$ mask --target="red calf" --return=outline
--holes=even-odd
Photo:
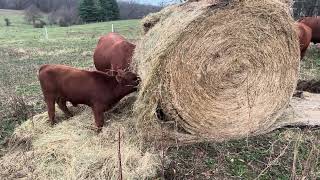
[[[61,110],[68,116],[72,116],[66,105],[67,100],[75,106],[78,104],[84,104],[89,106],[92,108],[96,125],[100,131],[104,123],[104,117],[103,113],[111,108],[125,96],[137,90],[136,86],[138,85],[139,79],[135,73],[119,71],[116,76],[110,76],[105,73],[97,71],[91,71],[81,70],[67,66],[61,65],[44,65],[40,68],[38,77],[40,82],[45,101],[47,105],[49,118],[52,125],[55,123],[55,101]]]

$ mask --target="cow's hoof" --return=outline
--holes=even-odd
[[[102,127],[98,127],[96,130],[96,133],[99,134],[102,132]]]
[[[50,127],[52,127],[53,128],[56,123],[55,122],[49,121]]]

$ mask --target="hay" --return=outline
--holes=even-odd
[[[171,5],[173,6],[168,6],[161,11],[160,12],[152,13],[151,13],[143,19],[142,19],[141,23],[142,25],[143,31],[145,34],[159,22],[160,20],[165,18],[169,16],[174,10],[178,5]]]
[[[158,155],[151,150],[144,150],[141,146],[141,142],[137,137],[130,118],[130,113],[118,114],[109,114],[111,120],[99,135],[95,133],[91,109],[87,108],[77,112],[75,117],[66,120],[62,112],[58,111],[57,116],[58,121],[62,121],[52,128],[49,126],[47,113],[40,114],[29,120],[16,129],[10,143],[10,150],[5,156],[0,159],[0,179],[15,179],[19,178],[30,179],[97,179],[118,179],[119,175],[118,160],[118,129],[121,129],[122,136],[121,145],[123,176],[126,179],[145,179],[156,175],[160,162]]]
[[[149,29],[137,47],[134,57],[134,67],[142,79],[141,89],[135,107],[137,119],[137,127],[145,131],[144,137],[153,138],[161,134],[161,122],[157,119],[156,112],[158,108],[162,109],[168,121],[176,123],[175,129],[184,129],[179,134],[168,131],[169,135],[180,140],[186,140],[195,138],[199,141],[206,139],[218,141],[239,138],[262,133],[269,129],[287,106],[295,88],[299,70],[299,48],[298,37],[294,30],[294,21],[290,15],[289,8],[286,4],[277,0],[236,0],[204,1],[192,2],[164,9],[165,13],[153,14],[151,18],[157,20],[153,28]],[[150,21],[148,16],[145,21]]]
[[[284,112],[278,120],[267,130],[269,131],[288,126],[306,126],[315,127],[320,126],[320,94],[316,94],[305,92],[303,92],[304,96],[304,98],[299,98],[295,97],[291,100],[290,105]]]

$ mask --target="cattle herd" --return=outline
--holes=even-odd
[[[59,108],[68,116],[71,118],[72,114],[66,106],[66,102],[70,102],[73,106],[77,106],[79,104],[84,104],[91,107],[94,115],[95,123],[99,133],[104,125],[104,112],[110,109],[125,96],[137,90],[137,87],[140,81],[139,77],[134,73],[129,71],[128,68],[131,62],[132,56],[135,46],[117,33],[109,33],[108,35],[101,37],[94,53],[94,65],[98,71],[81,70],[69,66],[61,65],[44,65],[40,67],[38,75],[45,102],[47,106],[50,124],[55,125],[55,103],[57,103]]]
[[[69,117],[73,115],[66,106],[66,102],[70,102],[74,106],[80,104],[84,104],[90,106],[93,112],[96,125],[99,133],[104,125],[104,112],[110,109],[125,96],[137,90],[140,80],[138,76],[129,70],[130,65],[135,47],[135,45],[129,42],[123,37],[116,33],[110,33],[101,37],[95,50],[93,57],[95,67],[97,71],[82,70],[63,65],[44,65],[40,67],[38,76],[48,111],[49,119],[51,125],[55,125],[55,103],[57,103],[59,108]],[[311,42],[316,43],[320,42],[320,16],[318,17],[304,17],[298,20],[297,25],[300,44],[301,58],[302,59],[310,43]]]
[[[315,43],[315,44],[320,42],[320,16],[316,16],[318,17],[306,17],[300,18],[297,22],[299,39],[300,43],[301,56],[301,60],[303,58],[308,47],[310,43],[311,42]]]

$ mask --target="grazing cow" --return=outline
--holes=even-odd
[[[93,56],[94,64],[97,70],[101,71],[106,72],[109,70],[113,71],[117,71],[118,69],[125,70],[128,68],[131,62],[133,54],[135,47],[135,45],[129,42],[123,37],[120,35],[116,33],[110,33],[106,35],[101,37],[96,48]]]
[[[320,43],[320,16],[315,16],[317,17],[303,17],[298,20],[298,22],[300,22],[306,25],[311,28],[312,32],[312,35],[311,42],[316,43],[314,44]]]
[[[302,60],[309,46],[312,36],[312,32],[311,28],[306,25],[302,23],[298,22],[297,24],[299,40],[300,44],[301,58]]]
[[[95,122],[99,132],[104,124],[104,112],[110,109],[125,96],[137,90],[137,86],[139,83],[139,79],[136,74],[129,72],[119,71],[116,76],[110,76],[104,72],[81,70],[63,65],[42,65],[40,68],[38,77],[41,85],[41,87],[48,110],[49,120],[53,126],[55,122],[55,101],[61,110],[68,116],[72,116],[66,105],[67,100],[75,106],[79,104],[84,104],[90,106],[93,111]]]

